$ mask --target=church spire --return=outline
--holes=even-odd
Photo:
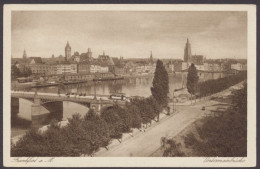
[[[184,51],[184,62],[188,62],[191,61],[191,43],[190,45],[189,40],[187,37],[187,40]]]
[[[153,57],[152,52],[151,50],[150,58],[150,62],[153,62]]]
[[[23,55],[23,59],[26,59],[27,57],[26,50],[24,48]]]

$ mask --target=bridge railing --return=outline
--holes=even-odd
[[[109,95],[102,95],[104,97],[100,97],[102,96],[100,95],[96,95],[96,99],[93,98],[95,98],[94,95],[81,96],[77,95],[69,95],[69,96],[65,94],[46,93],[45,93],[37,93],[37,98],[42,99],[53,100],[62,101],[66,101],[83,102],[92,102],[96,100],[97,101],[101,101],[104,103],[118,102],[119,103],[124,102],[126,101],[119,100],[115,100],[109,99]],[[35,93],[33,92],[26,92],[12,91],[11,94],[11,96],[22,98],[33,98],[35,97]]]

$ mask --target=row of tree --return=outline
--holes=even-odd
[[[214,79],[202,82],[199,82],[197,88],[199,94],[197,95],[200,97],[208,96],[219,92],[224,90],[246,79],[247,77],[247,72],[239,72],[238,74],[225,77],[224,78]]]

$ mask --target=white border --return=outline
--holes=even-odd
[[[254,5],[171,5],[103,5],[72,5],[44,5],[40,4],[34,5],[16,5],[4,5],[4,24],[3,73],[3,135],[3,157],[4,166],[13,167],[62,167],[60,166],[67,167],[172,167],[176,166],[181,167],[251,167],[256,166],[256,6]],[[243,163],[220,163],[216,162],[208,163],[202,163],[205,158],[189,157],[176,157],[172,158],[156,157],[128,157],[130,158],[124,157],[95,157],[91,158],[87,157],[79,157],[75,158],[69,157],[64,158],[64,157],[55,158],[54,162],[50,163],[46,162],[38,163],[16,163],[10,156],[10,89],[11,47],[11,11],[18,11],[16,10],[25,11],[105,11],[248,11],[248,59],[247,61],[248,65],[248,104],[248,124],[248,142],[247,146],[248,156]],[[42,159],[50,159],[48,158],[39,158]]]

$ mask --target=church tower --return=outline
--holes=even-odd
[[[153,57],[152,52],[151,50],[150,59],[151,64],[153,61]]]
[[[65,57],[67,61],[71,56],[71,47],[68,41],[67,42],[67,43],[65,47]]]
[[[184,62],[190,62],[191,60],[191,46],[189,42],[189,40],[187,37],[186,47],[185,45],[184,54]]]
[[[27,56],[25,48],[23,54],[23,59],[27,59]]]

